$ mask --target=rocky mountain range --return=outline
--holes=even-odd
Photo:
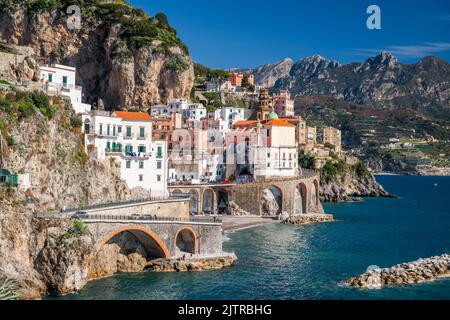
[[[110,1],[94,0],[78,1],[81,11],[80,29],[68,23],[71,15],[66,12],[71,1],[60,0],[48,1],[32,1],[0,0],[0,42],[10,45],[25,46],[33,49],[36,60],[43,64],[57,63],[77,67],[77,85],[83,85],[86,102],[95,103],[101,98],[106,108],[135,109],[146,109],[153,104],[163,102],[173,98],[189,96],[194,80],[193,64],[186,45],[179,40],[174,29],[169,24],[164,14],[158,14],[154,17],[148,16],[143,10],[134,8],[124,1]]]
[[[247,73],[252,73],[255,77],[256,84],[280,89],[285,88],[290,90],[293,96],[301,97],[306,96],[329,96],[363,105],[370,105],[380,108],[405,107],[416,109],[420,112],[450,119],[450,63],[433,56],[426,57],[414,64],[403,64],[391,54],[387,52],[381,52],[378,56],[372,57],[361,63],[341,64],[318,55],[302,59],[293,64],[289,58],[281,62],[261,66],[253,70],[248,70]]]

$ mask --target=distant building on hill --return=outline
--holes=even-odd
[[[342,150],[341,139],[341,131],[338,129],[331,127],[327,127],[323,129],[323,141],[324,143],[328,143],[334,146],[334,151],[339,154]]]
[[[244,76],[241,74],[236,73],[232,73],[230,76],[230,81],[233,86],[237,87],[241,87]]]
[[[74,110],[77,114],[91,112],[91,105],[82,102],[82,87],[76,85],[76,68],[63,65],[55,64],[51,66],[40,66],[40,80],[48,94],[60,95],[69,97]]]

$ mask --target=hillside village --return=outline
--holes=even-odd
[[[342,148],[340,130],[331,127],[323,128],[322,140],[318,141],[316,128],[307,125],[306,121],[294,114],[294,103],[286,89],[270,96],[268,89],[258,89],[258,108],[249,110],[235,106],[225,106],[209,112],[202,103],[194,103],[186,99],[173,99],[166,104],[149,106],[148,112],[116,111],[92,110],[91,105],[83,102],[82,93],[83,88],[77,85],[76,68],[57,64],[50,66],[40,66],[39,81],[30,81],[26,83],[26,89],[31,91],[40,90],[49,95],[63,96],[70,100],[75,114],[79,116],[81,124],[81,131],[84,135],[84,148],[89,157],[103,160],[107,158],[115,159],[119,164],[121,176],[130,188],[141,187],[149,191],[156,196],[166,195],[168,184],[186,183],[190,184],[213,183],[228,181],[250,181],[272,177],[290,177],[299,175],[302,169],[298,164],[299,154],[306,154],[314,157],[314,169],[318,170],[334,157],[353,165],[357,162],[355,158],[348,156]],[[243,75],[231,74],[227,87],[241,88]],[[29,185],[32,177],[20,178],[22,189],[26,180]],[[253,84],[250,77],[248,83]]]

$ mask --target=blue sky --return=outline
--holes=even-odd
[[[413,63],[428,55],[435,55],[450,62],[450,0],[429,0],[417,1],[395,0],[342,0],[338,1],[324,0],[307,1],[293,0],[222,0],[131,0],[132,5],[142,8],[151,15],[161,12],[166,13],[171,24],[177,29],[179,37],[189,46],[191,54],[194,60],[213,68],[252,67],[281,60],[287,57],[297,60],[315,54],[344,63],[364,60],[382,50],[390,51],[400,60],[405,63]],[[381,8],[381,30],[368,30],[365,22],[369,16],[366,12],[367,7],[374,4]]]

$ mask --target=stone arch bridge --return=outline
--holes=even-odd
[[[165,258],[178,256],[182,254],[191,254],[195,256],[221,255],[222,251],[222,220],[218,217],[193,217],[189,215],[188,206],[189,198],[185,196],[170,196],[170,197],[133,201],[129,201],[97,205],[58,212],[38,214],[38,218],[49,220],[54,219],[75,218],[83,221],[92,235],[95,242],[95,249],[94,256],[107,244],[126,234],[128,242],[138,242],[145,250],[148,257],[157,258]]]
[[[191,214],[209,214],[226,213],[226,204],[233,201],[241,208],[254,215],[264,215],[262,201],[265,195],[272,194],[279,207],[279,212],[286,211],[284,212],[301,214],[314,213],[319,214],[324,212],[319,197],[320,177],[319,173],[313,170],[303,169],[301,175],[294,177],[276,177],[256,180],[244,183],[223,184],[173,185],[168,187],[172,194],[183,194],[190,197],[189,210]]]

